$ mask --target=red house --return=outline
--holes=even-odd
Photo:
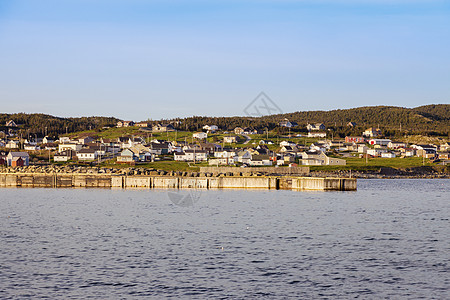
[[[24,166],[24,161],[21,157],[18,157],[14,158],[11,162],[11,166],[14,167]]]
[[[364,143],[366,142],[366,138],[364,137],[356,137],[346,136],[345,138],[345,142],[348,143]]]

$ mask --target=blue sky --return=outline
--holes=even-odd
[[[0,86],[1,112],[39,112],[62,116],[114,116],[122,119],[141,120],[193,116],[225,116],[244,115],[243,109],[263,90],[285,112],[331,109],[378,105],[413,107],[426,104],[450,102],[450,1],[378,0],[253,0],[218,0],[214,1],[150,0],[1,0],[0,5]]]

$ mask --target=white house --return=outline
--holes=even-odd
[[[253,155],[250,160],[249,163],[250,166],[271,166],[272,164],[272,162],[269,155]]]
[[[325,130],[326,128],[324,124],[320,123],[316,123],[314,124],[309,124],[306,126],[308,131],[316,131]]]
[[[358,153],[366,153],[369,148],[369,147],[364,144],[358,144]]]
[[[346,160],[337,158],[329,157],[323,152],[321,151],[305,151],[307,152],[302,152],[301,157],[302,155],[302,159],[301,161],[303,165],[346,165]]]
[[[60,137],[59,140],[60,143],[70,143],[71,141],[69,137]]]
[[[54,161],[57,162],[65,162],[72,159],[77,156],[76,155],[75,152],[70,150],[66,150],[68,151],[59,152],[61,153],[56,153],[53,158]]]
[[[234,156],[235,163],[236,162],[247,163],[247,165],[252,157],[251,153],[247,150],[240,150],[236,152],[236,156]]]
[[[19,142],[15,140],[9,140],[6,144],[6,148],[11,149],[18,149],[19,147]]]
[[[404,148],[406,147],[406,143],[400,142],[393,142],[391,141],[387,146],[392,149]]]
[[[384,158],[394,158],[396,157],[395,153],[389,152],[383,152],[385,153],[381,153],[381,157]]]
[[[82,149],[82,145],[81,144],[69,143],[58,144],[58,152],[62,152],[66,150],[80,151]]]
[[[373,149],[368,149],[366,152],[367,154],[372,156],[377,157],[381,156],[382,153],[386,153],[387,151],[386,149],[380,148],[377,148]]]
[[[239,142],[239,138],[236,136],[225,136],[224,138],[224,142],[227,143],[237,143]]]
[[[208,161],[209,165],[213,165],[211,166],[217,165],[215,166],[222,165],[233,165],[234,163],[234,159],[232,158],[213,158],[215,159],[211,159]]]
[[[218,130],[218,126],[214,125],[203,125],[205,126],[201,127],[209,132],[213,132],[212,133]]]
[[[40,150],[40,147],[35,145],[25,144],[24,146],[24,150],[29,151],[35,151]]]
[[[318,138],[324,138],[326,137],[326,133],[322,132],[308,132],[308,133],[307,137]]]
[[[81,149],[81,150],[77,152],[77,154],[78,160],[83,161],[91,161],[97,159],[97,151],[94,149]]]
[[[120,156],[117,157],[117,163],[132,163],[138,160],[139,160],[139,158],[133,151],[129,149],[126,149],[121,152]]]
[[[208,158],[208,151],[204,150],[186,150],[183,152],[175,153],[174,156],[174,160],[179,161],[206,161]]]
[[[235,156],[236,156],[236,152],[231,150],[223,149],[225,150],[219,151],[214,152],[214,157],[219,158],[231,158]]]
[[[370,145],[374,145],[387,146],[392,142],[390,139],[370,139],[369,142]]]
[[[378,128],[373,128],[373,127],[365,130],[362,135],[366,137],[370,137],[372,138],[377,137],[382,135],[382,133],[380,129]]]
[[[290,121],[287,119],[284,120],[279,123],[280,128],[281,127],[283,127],[292,128],[298,126],[298,123],[291,121]]]
[[[296,145],[296,143],[295,142],[287,141],[282,141],[280,144],[280,146],[286,146],[295,147]]]
[[[208,135],[207,134],[207,133],[202,132],[198,132],[193,134],[193,138],[202,139],[206,139]]]

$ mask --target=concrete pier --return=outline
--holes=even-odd
[[[248,189],[267,189],[308,190],[339,191],[353,191],[357,189],[357,183],[355,178],[331,178],[272,176],[237,176],[203,177],[163,176],[133,175],[133,176],[102,174],[75,174],[53,173],[0,173],[0,187],[49,187],[53,188],[64,187],[68,188],[73,187],[134,188],[150,188],[187,189],[191,188],[202,189],[223,189],[227,188]]]

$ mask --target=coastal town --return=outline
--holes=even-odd
[[[435,143],[408,143],[387,138],[380,128],[371,127],[363,131],[360,136],[347,136],[343,139],[333,138],[323,123],[306,124],[307,133],[299,134],[275,135],[271,132],[249,128],[236,127],[231,131],[225,131],[213,124],[202,126],[201,130],[193,132],[176,130],[175,125],[168,123],[160,123],[152,125],[147,122],[119,121],[114,128],[105,129],[111,132],[122,129],[133,129],[131,136],[124,134],[115,138],[106,138],[94,133],[82,132],[54,137],[20,136],[15,129],[19,126],[13,119],[4,124],[9,129],[0,140],[0,165],[11,167],[20,167],[39,164],[65,164],[104,165],[121,167],[125,165],[140,166],[150,166],[156,162],[160,168],[165,164],[174,170],[198,166],[279,167],[295,167],[299,166],[352,169],[350,163],[365,166],[375,159],[380,165],[385,161],[403,161],[414,160],[415,165],[428,165],[445,166],[449,163],[450,147],[449,142]],[[289,131],[300,125],[284,118],[278,125]],[[346,126],[355,126],[350,122]]]

